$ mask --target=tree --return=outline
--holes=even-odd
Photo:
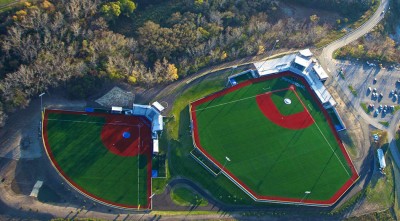
[[[127,17],[129,17],[133,13],[136,8],[136,4],[131,0],[117,0],[119,1],[109,2],[105,4],[101,7],[101,11],[107,19],[112,20],[114,20],[120,16],[121,14]]]
[[[179,76],[178,75],[178,70],[174,64],[168,64],[167,69],[166,81],[172,81],[177,80]]]
[[[121,6],[121,10],[122,10],[124,16],[129,17],[133,13],[136,8],[136,4],[133,1],[129,0],[119,0]]]
[[[107,19],[112,20],[113,20],[121,14],[121,10],[120,6],[118,2],[112,2],[105,4],[101,7],[101,11],[105,16]]]
[[[0,109],[0,127],[3,127],[5,124],[7,117],[6,113],[2,110],[4,109]]]
[[[318,16],[314,14],[315,15],[311,15],[310,17],[310,21],[315,24],[318,23],[319,19],[319,17]]]

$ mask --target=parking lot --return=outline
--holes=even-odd
[[[378,64],[364,63],[352,63],[348,61],[343,62],[338,62],[336,65],[337,69],[335,70],[339,84],[343,90],[350,90],[354,96],[352,100],[354,105],[362,105],[364,109],[368,109],[369,114],[379,119],[379,121],[385,121],[390,122],[394,112],[398,110],[400,106],[400,83],[398,82],[400,79],[400,71],[393,67],[389,69],[387,68],[380,68]]]

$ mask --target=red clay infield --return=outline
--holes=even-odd
[[[295,114],[289,115],[283,115],[278,109],[271,98],[271,94],[275,92],[268,92],[268,93],[257,95],[256,99],[258,106],[262,112],[269,120],[278,125],[284,128],[297,130],[306,128],[312,125],[314,121],[312,117],[303,105],[303,111]],[[291,87],[287,90],[291,90],[296,94],[294,87]]]
[[[123,115],[113,115],[113,117],[106,117],[106,123],[102,130],[101,134],[101,138],[105,146],[113,153],[117,155],[124,156],[134,156],[138,155],[139,147],[139,142],[143,142],[142,143],[140,154],[144,154],[149,147],[142,145],[148,144],[150,142],[144,142],[143,135],[148,139],[152,139],[146,134],[151,134],[151,132],[146,124],[148,124],[145,120],[140,117],[127,117]],[[130,138],[124,138],[123,134],[127,132],[130,134]]]

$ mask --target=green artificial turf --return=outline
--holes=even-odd
[[[113,154],[104,146],[101,140],[101,131],[105,121],[105,117],[59,113],[49,113],[47,126],[49,147],[54,156],[55,160],[67,177],[88,193],[107,201],[114,203],[123,204],[127,206],[136,206],[140,204],[142,208],[147,206],[147,159],[145,155],[130,157],[125,157]],[[139,185],[138,182],[138,165],[139,167]]]
[[[265,117],[257,105],[255,96],[262,93],[290,87],[290,84],[280,78],[276,78],[271,80],[255,83],[196,106],[196,115],[201,146],[215,159],[222,165],[226,163],[225,168],[258,195],[274,197],[284,197],[300,199],[304,197],[306,191],[312,191],[307,197],[308,200],[328,200],[339,190],[352,175],[351,171],[329,126],[324,115],[307,91],[299,87],[296,90],[300,98],[310,112],[316,123],[302,130],[294,130],[286,129],[274,124]],[[296,105],[300,100],[293,98],[294,92],[284,91],[272,96],[274,103],[281,102],[283,96],[291,96],[293,104],[299,108],[288,108],[284,105],[276,105],[282,113],[291,114],[299,112],[300,105]],[[226,162],[226,157],[230,158],[231,162]]]
[[[282,91],[274,92],[271,94],[271,98],[277,108],[280,110],[281,114],[286,116],[301,112],[305,109],[296,95],[292,90],[284,90]],[[289,105],[284,102],[285,97],[286,98],[290,99],[291,103]]]

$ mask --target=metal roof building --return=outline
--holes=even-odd
[[[278,58],[254,63],[259,75],[261,76],[278,73],[284,71],[290,71],[299,75],[305,78],[315,92],[319,99],[321,101],[325,108],[328,108],[336,105],[336,102],[323,84],[323,83],[328,77],[328,76],[321,66],[317,63],[316,59],[313,59],[311,51],[308,49],[304,49],[295,54],[291,54]]]

